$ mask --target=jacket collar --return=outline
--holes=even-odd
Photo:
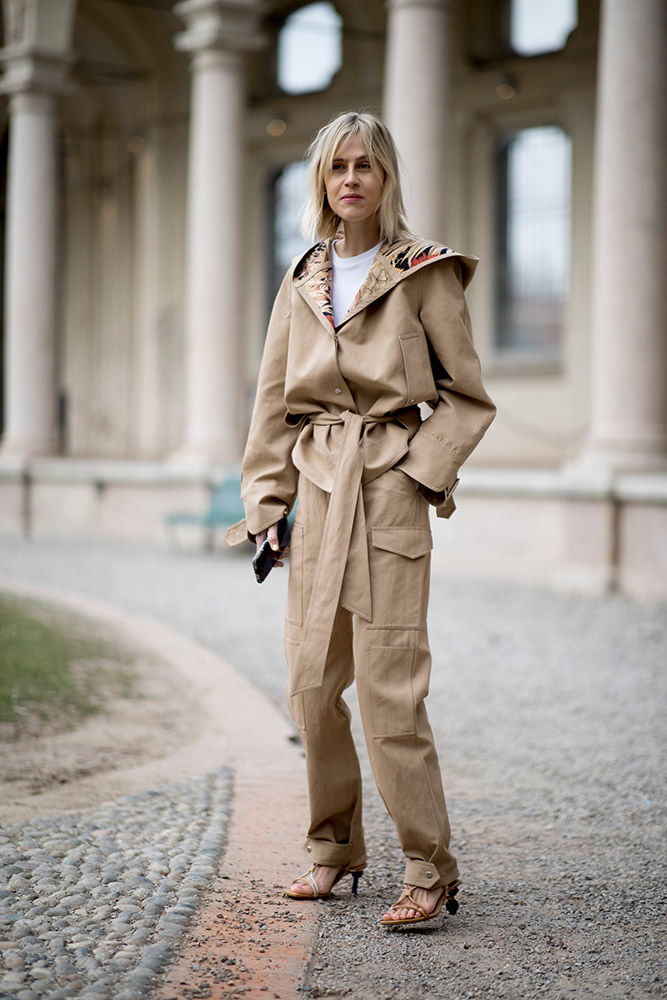
[[[410,238],[402,238],[391,242],[385,241],[376,254],[366,278],[340,325],[344,323],[388,291],[406,277],[425,266],[450,257],[459,257],[462,267],[464,288],[471,279],[479,258],[463,254],[437,243]],[[331,240],[322,240],[295,262],[292,273],[295,286],[300,293],[329,331],[334,329],[332,298],[332,268],[330,248]]]

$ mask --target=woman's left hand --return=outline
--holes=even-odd
[[[279,550],[278,531],[278,521],[264,531],[257,533],[255,537],[256,546],[258,551],[268,536],[270,547],[275,551]],[[284,566],[283,559],[276,561],[275,566],[280,567]],[[283,553],[285,556],[289,551],[288,546]]]

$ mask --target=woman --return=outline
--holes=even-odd
[[[306,851],[314,865],[285,891],[295,899],[326,897],[344,874],[353,874],[353,893],[366,860],[361,814],[361,777],[343,692],[356,677],[362,721],[377,786],[395,825],[406,861],[405,892],[380,920],[387,927],[435,918],[445,901],[454,913],[459,871],[449,848],[450,831],[437,756],[424,704],[431,664],[426,628],[431,542],[428,507],[434,505],[439,516],[451,516],[458,470],[492,421],[495,410],[481,383],[478,358],[473,348],[463,290],[475,270],[476,259],[412,237],[406,229],[395,147],[386,126],[372,114],[348,112],[321,129],[309,151],[309,199],[304,227],[321,241],[290,266],[275,301],[269,327],[243,469],[242,489],[248,537],[260,546],[267,536],[277,550],[277,523],[300,497],[291,542],[285,645],[289,669],[288,704],[305,746],[310,808]],[[427,403],[434,411],[422,422],[419,403]]]

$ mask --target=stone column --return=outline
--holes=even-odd
[[[178,463],[238,462],[242,454],[244,425],[243,302],[244,266],[244,224],[248,215],[244,201],[244,174],[245,52],[259,47],[263,41],[256,28],[262,5],[254,0],[187,0],[174,8],[188,28],[174,40],[179,50],[192,53],[192,74],[188,193],[186,307],[186,408],[184,441],[175,458]]]
[[[594,177],[592,398],[589,438],[580,462],[610,472],[667,469],[667,176],[664,171],[667,160],[667,7],[663,0],[628,3],[624,0],[602,0],[596,150]]]
[[[58,446],[56,368],[58,301],[56,276],[58,244],[57,231],[58,181],[55,118],[55,96],[67,90],[66,76],[76,0],[62,0],[56,5],[45,0],[3,0],[5,46],[0,55],[5,69],[0,91],[9,95],[9,144],[8,165],[5,294],[5,427],[0,456],[24,459],[34,456],[54,454]]]
[[[20,93],[11,97],[9,105],[9,127],[10,133],[7,202],[5,321],[6,351],[5,387],[6,397],[5,428],[1,454],[23,457],[55,454],[57,447],[56,341],[57,327],[56,253],[57,249],[56,223],[57,213],[56,165],[53,100],[49,94]]]
[[[384,116],[396,142],[405,167],[404,189],[409,227],[418,235],[442,241],[446,239],[448,169],[449,32],[448,28],[450,0],[387,0],[387,38],[384,91],[385,97]]]

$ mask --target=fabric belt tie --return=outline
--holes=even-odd
[[[337,456],[332,487],[304,629],[304,637],[293,652],[293,677],[292,694],[321,686],[335,618],[339,604],[368,621],[372,621],[372,604],[362,480],[364,468],[362,437],[366,426],[390,421],[392,417],[374,417],[346,411],[339,415],[325,413],[311,415],[310,422],[317,425],[344,425]]]

